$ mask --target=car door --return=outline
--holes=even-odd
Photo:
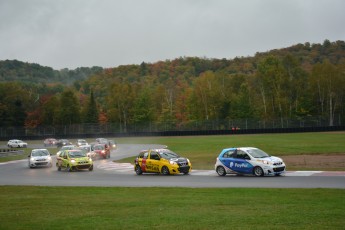
[[[151,151],[149,154],[149,156],[147,160],[146,161],[146,167],[147,171],[152,172],[158,172],[159,174],[159,165],[160,159],[159,154],[155,151]]]
[[[253,168],[253,166],[246,160],[250,160],[250,158],[248,155],[248,154],[241,150],[237,150],[236,155],[233,159],[232,169],[237,172],[246,174],[250,174],[252,172]]]
[[[60,161],[60,167],[66,168],[68,159],[67,158],[67,151],[63,151],[60,155],[59,159]]]

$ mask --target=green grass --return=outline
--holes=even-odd
[[[180,155],[188,157],[192,162],[194,168],[203,169],[212,169],[214,165],[217,156],[223,148],[245,146],[257,147],[262,149],[271,155],[279,156],[288,155],[315,154],[345,154],[345,132],[321,132],[319,133],[300,133],[278,134],[266,134],[244,135],[228,135],[206,136],[169,137],[146,137],[142,138],[138,137],[132,138],[117,138],[118,143],[128,143],[161,144],[166,145],[172,150],[180,154]],[[134,156],[120,161],[121,162],[133,162]]]
[[[266,189],[234,188],[129,188],[63,187],[0,186],[0,229],[343,229],[345,225],[345,191],[338,189]]]

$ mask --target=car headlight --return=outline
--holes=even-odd
[[[177,162],[175,161],[170,161],[170,164],[173,165],[177,165]]]
[[[71,163],[73,163],[73,164],[77,162],[73,159],[72,161],[71,159]]]
[[[47,160],[50,161],[51,161],[51,156],[48,156]]]
[[[190,161],[187,157],[187,161],[189,165],[190,163]]]
[[[259,162],[262,162],[264,164],[270,165],[271,163],[272,162],[265,160],[263,160]]]

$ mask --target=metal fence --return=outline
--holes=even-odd
[[[0,139],[4,139],[32,137],[38,138],[53,137],[102,136],[121,136],[136,135],[152,133],[162,133],[166,132],[170,133],[179,132],[195,132],[208,131],[212,134],[212,131],[219,131],[219,133],[225,133],[229,131],[245,132],[247,130],[263,130],[261,131],[276,129],[282,130],[285,129],[289,130],[296,128],[330,127],[329,121],[320,117],[303,117],[305,118],[291,119],[279,119],[265,120],[251,119],[229,120],[221,120],[191,121],[182,123],[172,122],[149,122],[142,124],[132,124],[125,126],[116,123],[100,124],[79,124],[67,125],[45,126],[39,126],[34,128],[16,127],[0,127]],[[333,127],[343,127],[341,116],[339,119],[334,120]]]

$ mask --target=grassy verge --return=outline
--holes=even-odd
[[[345,190],[331,189],[239,189],[175,188],[106,188],[84,187],[46,187],[0,186],[0,207],[1,229],[144,229],[280,229],[343,229],[345,222],[343,217],[345,210]]]

